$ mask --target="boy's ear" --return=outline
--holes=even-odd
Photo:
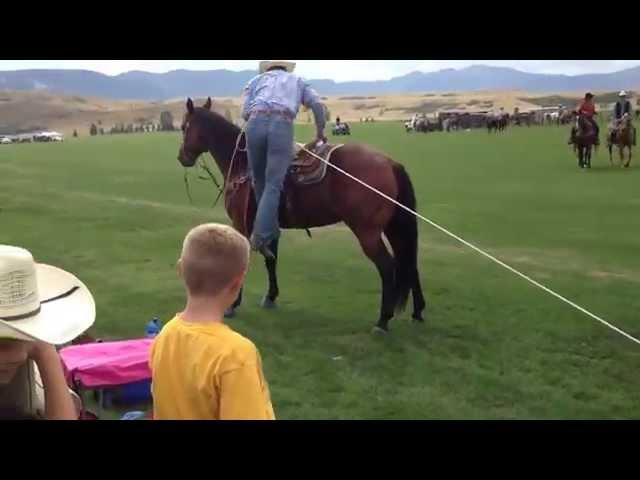
[[[245,278],[246,272],[242,272],[242,273],[238,275],[231,281],[229,285],[229,289],[232,291],[238,291],[242,286],[244,282]]]
[[[179,278],[183,278],[183,273],[182,260],[183,259],[179,258],[176,265],[176,270],[179,277]]]

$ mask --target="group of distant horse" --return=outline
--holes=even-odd
[[[635,131],[629,114],[625,114],[615,127],[608,132],[606,139],[610,163],[613,167],[613,150],[614,146],[618,148],[619,158],[619,165],[628,168],[631,161],[634,142]],[[576,124],[573,128],[572,133],[574,151],[577,155],[579,168],[591,168],[591,156],[596,143],[596,133],[592,124],[583,115],[577,115]],[[627,158],[625,163],[625,148],[627,151]]]
[[[506,113],[497,115],[487,115],[484,120],[488,133],[504,132],[510,124],[517,126],[546,125],[568,125],[575,121],[572,131],[573,144],[580,168],[591,168],[591,158],[596,140],[595,132],[591,124],[572,110],[562,110],[542,115],[534,112],[514,112],[513,116]],[[632,155],[632,147],[634,143],[634,131],[630,115],[625,115],[618,125],[607,134],[607,144],[611,166],[613,163],[613,150],[614,146],[618,147],[621,165],[629,168]],[[417,132],[448,131],[460,129],[461,125],[460,116],[452,116],[444,119],[430,119],[426,117],[416,117],[404,123],[406,132]],[[636,111],[636,118],[640,118],[640,112]],[[625,162],[625,149],[627,154]]]

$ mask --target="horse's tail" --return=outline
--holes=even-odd
[[[385,230],[385,234],[392,246],[395,260],[395,279],[396,313],[404,310],[411,290],[415,285],[418,275],[417,262],[418,240],[418,232],[417,219],[415,215],[397,206],[394,214],[388,226]],[[416,201],[414,189],[410,178],[403,166],[399,164],[394,164],[393,169],[398,189],[398,202],[416,212]]]

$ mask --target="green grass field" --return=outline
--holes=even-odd
[[[245,290],[244,304],[231,326],[255,341],[261,350],[277,416],[282,419],[481,419],[640,418],[640,347],[428,226],[420,224],[420,267],[429,306],[428,321],[422,326],[409,323],[409,312],[391,321],[391,333],[385,337],[371,335],[379,307],[379,280],[374,267],[361,253],[354,236],[342,226],[314,230],[312,240],[302,231],[285,232],[281,245],[279,310],[266,312],[257,305],[266,289],[266,275],[260,258],[254,258]],[[513,128],[499,137],[482,131],[426,134],[405,134],[401,123],[354,124],[351,140],[372,144],[407,166],[414,183],[421,213],[636,336],[640,336],[640,221],[640,167],[634,162],[631,169],[610,168],[604,148],[595,158],[592,171],[580,171],[566,142],[567,128]],[[0,242],[28,247],[38,259],[72,270],[90,286],[97,300],[96,334],[106,339],[142,336],[145,323],[155,314],[166,320],[182,307],[183,294],[174,269],[183,237],[190,227],[205,221],[228,222],[221,207],[210,208],[215,193],[210,183],[192,180],[195,206],[189,205],[176,155],[180,139],[178,133],[71,139],[64,143],[0,146]],[[297,131],[298,141],[309,141],[312,129],[302,126]]]

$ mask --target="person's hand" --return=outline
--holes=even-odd
[[[12,381],[20,367],[21,367],[25,364],[29,357],[30,342],[6,339],[8,340],[0,340],[0,385],[9,383]]]
[[[327,139],[323,132],[318,132],[316,136],[316,143],[327,143]]]
[[[36,341],[32,342],[28,342],[28,357],[38,364],[39,366],[43,363],[48,361],[53,358],[57,360],[58,357],[57,352],[54,346],[43,342]]]
[[[29,342],[28,356],[35,362],[41,377],[44,391],[45,401],[45,410],[44,414],[45,418],[53,420],[76,420],[79,416],[79,412],[70,393],[64,374],[62,362],[55,346],[41,342]]]

